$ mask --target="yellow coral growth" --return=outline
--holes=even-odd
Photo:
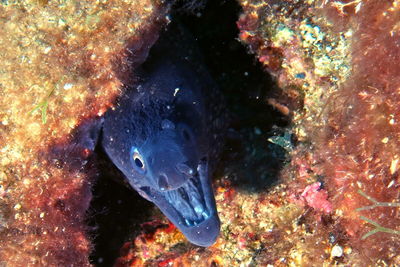
[[[148,32],[156,18],[165,16],[165,9],[156,1],[147,0],[135,1],[56,1],[3,1],[0,5],[0,136],[0,240],[0,266],[2,261],[13,267],[22,264],[64,266],[72,264],[87,265],[90,245],[86,238],[83,216],[90,198],[90,184],[85,174],[59,169],[44,156],[52,144],[68,140],[70,133],[83,119],[104,113],[120,91],[121,81],[118,75],[130,68],[125,57],[129,46],[149,48],[157,35],[156,29],[148,42],[143,41],[143,32]],[[67,247],[71,254],[62,255]],[[145,57],[145,51],[137,57]]]

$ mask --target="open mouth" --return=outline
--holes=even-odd
[[[212,214],[216,213],[214,199],[212,192],[212,189],[207,181],[197,173],[193,177],[189,178],[182,186],[174,190],[162,191],[155,190],[149,187],[143,187],[141,188],[158,207],[174,222],[177,220],[179,225],[190,227],[196,226],[209,219]]]
[[[157,190],[151,187],[140,187],[147,195],[149,200],[155,203],[160,209],[182,232],[192,243],[203,246],[208,246],[214,243],[219,233],[220,222],[217,213],[214,196],[211,184],[209,180],[206,165],[199,164],[198,171],[194,176],[190,178],[180,187],[174,190],[162,191]]]
[[[193,177],[187,180],[187,182],[177,189],[173,190],[167,191],[163,194],[166,200],[176,211],[180,217],[185,226],[189,227],[197,225],[206,220],[210,217],[211,211],[207,207],[204,193],[203,192],[201,184],[200,179],[197,174]]]

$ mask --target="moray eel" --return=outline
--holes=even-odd
[[[128,89],[126,94],[120,98],[116,107],[105,114],[101,144],[111,160],[124,174],[132,187],[142,196],[156,205],[180,230],[191,243],[206,247],[212,245],[216,240],[220,231],[220,222],[216,207],[210,176],[217,160],[225,128],[224,109],[218,89],[203,65],[201,58],[193,42],[181,28],[173,27],[162,36],[151,50],[149,58],[139,71],[138,83]]]

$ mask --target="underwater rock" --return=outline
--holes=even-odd
[[[121,90],[121,85],[131,76],[132,70],[146,58],[149,48],[157,38],[159,29],[165,22],[167,9],[159,1],[67,1],[62,3],[50,1],[28,1],[18,2],[2,1],[0,5],[1,16],[0,43],[2,54],[0,64],[0,86],[1,90],[0,133],[1,160],[0,169],[0,265],[15,266],[89,266],[88,257],[92,246],[88,237],[85,216],[91,197],[91,185],[96,172],[90,166],[90,156],[95,144],[86,136],[93,134],[84,129],[79,131],[73,130],[85,120],[104,113]]]
[[[331,222],[344,238],[341,244],[349,247],[353,252],[332,260],[347,264],[367,263],[373,265],[385,264],[394,265],[399,264],[398,251],[400,247],[399,217],[398,152],[400,130],[397,123],[400,80],[400,69],[397,63],[400,57],[399,34],[400,1],[241,1],[244,11],[238,22],[241,39],[275,77],[282,91],[280,96],[267,100],[279,110],[283,106],[291,111],[296,135],[303,143],[292,155],[292,172],[289,168],[283,176],[290,175],[295,180],[289,180],[293,192],[313,183],[323,181],[323,188],[328,191],[328,200],[333,204],[333,216]],[[296,102],[304,103],[302,107],[296,107]]]
[[[400,140],[400,129],[398,119],[400,112],[398,104],[400,99],[400,68],[397,63],[400,59],[400,29],[398,25],[400,17],[400,1],[377,2],[373,1],[361,1],[352,9],[341,9],[334,6],[327,13],[335,21],[344,21],[341,17],[336,17],[333,11],[342,12],[344,17],[348,17],[354,31],[352,42],[352,74],[333,98],[326,111],[326,125],[316,143],[317,153],[323,161],[319,167],[326,177],[327,187],[333,193],[333,204],[339,217],[355,248],[373,265],[383,264],[400,265],[399,249],[400,249],[399,183],[398,164]]]
[[[274,76],[277,84],[282,91],[279,96],[269,98],[268,102],[279,110],[289,114],[293,117],[294,128],[297,138],[301,138],[306,135],[305,128],[314,128],[321,125],[319,117],[321,111],[325,106],[331,94],[338,90],[339,85],[345,81],[351,73],[350,49],[350,38],[353,32],[350,28],[340,30],[337,25],[328,20],[323,13],[330,5],[327,1],[273,1],[240,1],[244,11],[237,23],[240,30],[239,36],[242,42],[246,44],[251,52],[256,54],[259,61],[268,72]],[[308,123],[313,125],[308,127]]]

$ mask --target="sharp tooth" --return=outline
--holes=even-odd
[[[202,215],[204,219],[206,219],[210,216],[205,212],[206,211],[202,212]]]
[[[193,224],[190,220],[186,219],[185,218],[185,222],[188,226],[192,226]]]
[[[197,217],[201,219],[201,215],[204,210],[204,205],[202,202],[202,197],[200,194],[200,193],[194,184],[192,178],[189,183],[188,181],[188,189],[187,189],[189,193],[188,192],[189,201],[191,204],[192,205]]]
[[[203,207],[200,205],[196,205],[194,208],[195,212],[198,214],[202,214],[203,210]],[[197,204],[196,202],[195,204]]]
[[[192,207],[191,206],[188,201],[188,197],[186,193],[183,189],[179,190],[180,189],[176,190],[167,191],[165,196],[169,203],[180,213],[182,217],[193,219],[191,218],[196,218],[196,214]]]

